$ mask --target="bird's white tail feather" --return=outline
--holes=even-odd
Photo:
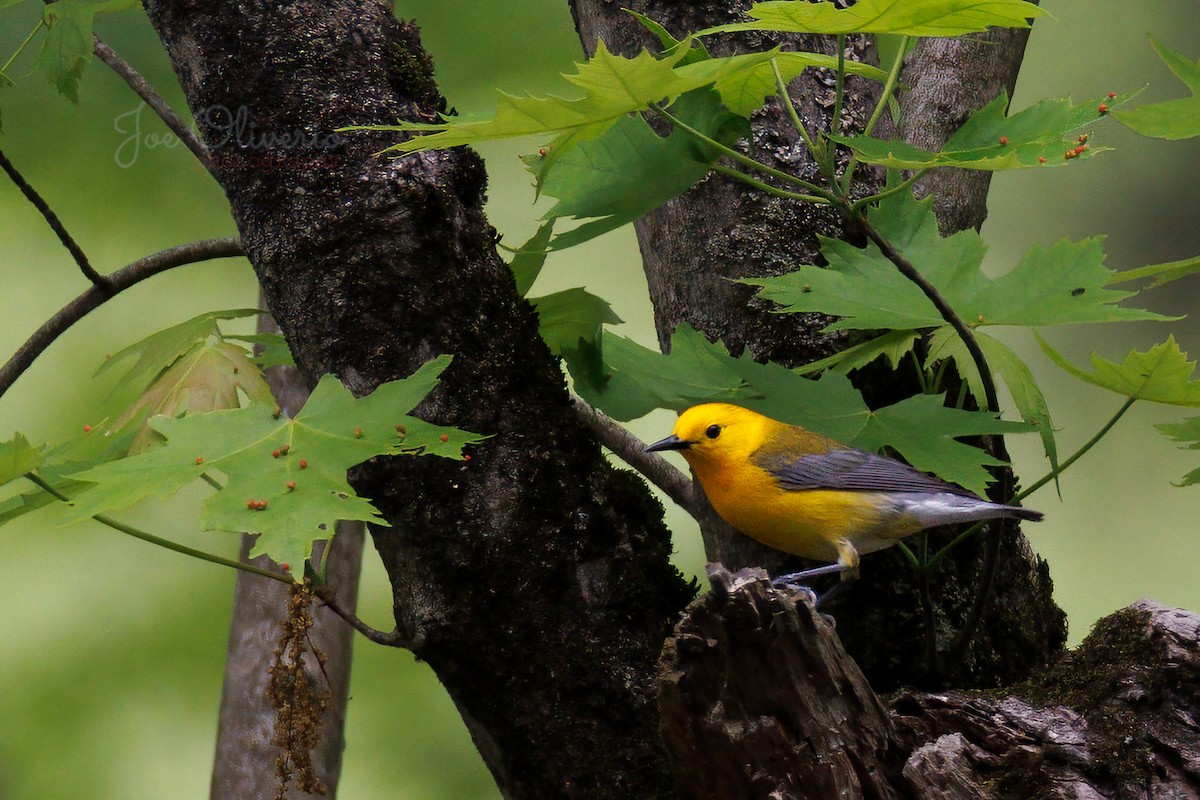
[[[1014,506],[993,503],[969,496],[950,493],[915,493],[893,493],[888,496],[895,504],[896,512],[915,518],[924,527],[929,527],[998,518],[1014,518],[1035,521],[1041,520],[1043,515],[1039,512]]]

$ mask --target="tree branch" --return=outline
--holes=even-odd
[[[208,150],[182,117],[155,91],[148,81],[117,53],[97,36],[93,34],[94,50],[95,55],[127,83],[130,87],[159,117],[167,126],[211,173],[211,168]]]
[[[383,645],[395,647],[408,647],[408,642],[397,629],[387,633],[375,628],[366,623],[354,613],[341,607],[332,593],[323,586],[314,588],[315,595],[323,602],[326,607],[371,641]]]
[[[873,228],[862,213],[850,217],[858,225],[869,239],[877,245],[885,257],[910,281],[919,287],[945,320],[962,339],[979,373],[989,411],[999,412],[999,403],[995,383],[985,357],[971,329],[928,280],[889,242]]]
[[[70,253],[84,275],[95,286],[107,291],[111,290],[110,280],[95,271],[82,249],[65,228],[61,221],[45,201],[22,176],[0,149],[0,165],[29,202],[39,211],[64,246]]]
[[[0,369],[0,397],[4,394],[27,369],[60,335],[85,316],[126,289],[148,278],[173,268],[202,261],[242,255],[241,245],[235,237],[203,240],[163,250],[145,257],[107,276],[107,288],[95,285],[77,297],[48,319],[14,354]]]
[[[694,517],[699,513],[695,498],[691,479],[660,456],[645,451],[645,444],[630,433],[624,428],[577,396],[571,396],[577,418],[589,429],[597,440],[660,489],[674,502]]]

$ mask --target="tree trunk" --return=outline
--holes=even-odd
[[[288,616],[290,593],[287,584],[239,571],[236,584],[210,794],[212,799],[272,797],[280,784],[275,771],[269,768],[286,753],[274,740],[280,712],[269,699],[272,663],[276,660],[284,619]],[[314,772],[324,791],[319,795],[303,791],[297,783],[291,783],[286,798],[335,797],[340,776],[354,631],[331,611],[321,607],[313,613],[314,622],[307,640],[321,652],[323,661],[306,657],[304,667],[311,685],[328,692],[329,702],[322,712],[319,744],[311,756]],[[365,530],[361,522],[341,522],[327,560],[327,585],[339,607],[353,613],[356,607]],[[295,416],[309,396],[309,389],[297,368],[277,365],[264,371],[274,397],[286,415]],[[248,558],[254,537],[244,534],[239,559],[268,569],[274,566],[264,555],[252,561]],[[258,331],[278,331],[272,319],[261,316]]]
[[[404,457],[373,461],[354,472],[359,492],[374,499],[392,526],[371,531],[392,583],[398,632],[414,653],[431,664],[455,700],[502,792],[509,796],[670,796],[672,781],[657,733],[654,674],[656,657],[674,619],[692,593],[669,563],[670,541],[658,505],[635,476],[612,469],[571,410],[558,366],[538,336],[536,315],[517,293],[482,212],[486,181],[480,161],[465,149],[391,161],[377,156],[388,136],[333,133],[345,125],[432,118],[442,106],[414,27],[395,21],[388,4],[369,0],[313,0],[290,4],[150,1],[146,5],[197,120],[268,304],[308,380],[331,371],[359,396],[445,352],[456,359],[420,412],[429,419],[493,435],[464,461]]]
[[[663,733],[685,796],[724,798],[914,798],[918,800],[971,800],[1121,798],[1199,798],[1200,790],[1200,616],[1144,600],[1099,622],[1091,636],[1077,649],[1007,691],[902,692],[885,710],[843,648],[829,618],[817,614],[806,597],[773,590],[760,569],[732,574],[717,567],[710,573],[714,590],[692,604],[664,652],[660,677]]]

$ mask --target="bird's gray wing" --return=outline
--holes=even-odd
[[[844,448],[825,453],[811,454],[798,457],[766,453],[755,454],[754,459],[759,466],[776,477],[781,487],[788,489],[827,489],[910,492],[945,492],[974,496],[964,489],[917,470],[897,460],[854,448]]]

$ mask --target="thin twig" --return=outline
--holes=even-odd
[[[606,447],[660,489],[674,502],[694,516],[699,514],[693,491],[693,483],[687,475],[656,454],[645,452],[645,444],[622,427],[577,396],[572,396],[572,402],[576,415],[602,445]]]
[[[106,290],[111,290],[111,285],[108,277],[100,275],[91,265],[85,253],[65,228],[61,221],[45,201],[22,176],[0,149],[0,165],[28,201],[38,210],[75,261],[84,275],[94,286]]]
[[[324,604],[329,609],[370,640],[376,643],[396,647],[409,647],[407,640],[396,630],[385,632],[370,626],[353,613],[340,607],[328,587],[323,585],[315,588],[314,593]]]
[[[234,237],[199,241],[167,249],[145,257],[107,276],[109,284],[107,290],[94,285],[62,308],[44,323],[14,354],[0,369],[0,397],[4,394],[41,354],[63,333],[87,314],[102,305],[122,291],[148,278],[175,267],[213,259],[238,256],[243,254],[240,244]]]
[[[146,103],[207,169],[211,170],[211,163],[207,149],[196,134],[183,119],[154,89],[146,79],[118,54],[97,36],[93,35],[94,51],[97,57],[114,71]]]
[[[955,330],[963,341],[980,375],[988,411],[999,413],[1000,406],[994,381],[985,357],[971,329],[941,295],[937,289],[896,248],[874,229],[861,213],[851,217],[871,241],[877,245],[885,257],[909,280],[918,286],[939,312],[944,320]]]
[[[155,535],[121,522],[102,514],[96,514],[92,519],[108,527],[154,545],[201,560],[254,574],[282,582],[293,583],[292,576],[279,573],[196,549]],[[44,491],[64,503],[70,503],[69,498],[35,473],[31,472],[24,476]]]

